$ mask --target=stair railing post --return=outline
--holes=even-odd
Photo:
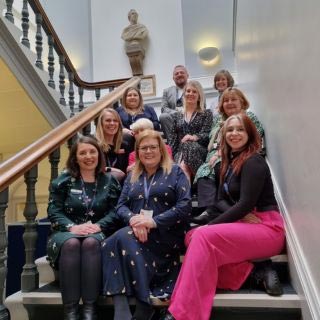
[[[64,96],[65,88],[65,75],[64,71],[65,57],[62,55],[60,55],[59,58],[60,69],[59,76],[59,85],[60,95],[60,99],[59,101],[61,105],[66,106],[66,101]]]
[[[23,239],[25,247],[25,264],[23,267],[23,271],[21,275],[21,288],[22,292],[28,292],[38,288],[39,286],[39,274],[36,266],[34,262],[35,258],[34,256],[35,254],[37,235],[37,226],[36,217],[38,213],[37,207],[35,199],[35,185],[37,180],[38,174],[38,169],[37,165],[36,165],[24,174],[27,189],[26,202],[23,214],[26,219],[25,230],[23,235]]]
[[[13,0],[6,0],[6,10],[5,17],[12,23],[14,23],[14,17],[12,11]]]
[[[3,301],[5,285],[6,276],[7,272],[6,262],[7,258],[6,252],[7,246],[7,238],[5,224],[5,211],[8,205],[8,188],[0,192],[0,319],[3,320],[9,319],[9,313],[6,307],[4,306]]]
[[[48,71],[49,75],[48,86],[54,89],[55,89],[55,83],[53,78],[54,72],[54,48],[53,50],[54,44],[54,39],[52,35],[48,35]]]
[[[43,48],[42,44],[43,46],[42,39],[43,41],[42,32],[42,15],[39,13],[37,13],[35,18],[36,20],[37,31],[36,32],[36,48],[37,58],[35,64],[36,66],[42,70],[43,70],[42,54]]]
[[[70,118],[74,116],[74,90],[73,86],[74,82],[74,76],[73,72],[69,72],[68,74],[69,82],[69,92],[68,90],[69,96],[69,102],[70,114]]]
[[[51,165],[51,172],[50,183],[53,179],[57,178],[58,174],[58,165],[60,161],[60,148],[57,148],[56,150],[52,152],[49,156],[49,161]]]
[[[22,35],[21,43],[27,47],[30,48],[30,43],[28,38],[29,22],[28,2],[27,0],[23,0],[22,15],[22,19],[21,17],[22,22],[22,24],[21,22],[23,37]]]

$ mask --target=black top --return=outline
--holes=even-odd
[[[129,154],[131,151],[131,149],[128,143],[129,142],[123,141],[121,145],[120,149],[118,153],[115,153],[113,145],[109,145],[110,149],[107,153],[104,153],[107,167],[111,167],[119,169],[126,173],[126,172],[128,165]]]
[[[218,194],[217,205],[223,212],[222,214],[210,222],[210,224],[227,223],[236,221],[242,218],[256,208],[258,211],[277,210],[277,204],[274,193],[270,170],[264,158],[260,154],[255,154],[245,161],[239,174],[239,175],[229,173],[223,184],[220,184]],[[216,177],[219,177],[220,172],[216,172]],[[220,171],[218,167],[216,171]]]

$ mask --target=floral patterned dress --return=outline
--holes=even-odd
[[[108,295],[124,294],[128,296],[133,296],[146,303],[150,303],[150,294],[157,296],[166,296],[171,294],[180,267],[179,258],[180,254],[184,249],[184,237],[188,228],[188,222],[191,216],[191,207],[190,186],[186,177],[178,165],[173,165],[172,170],[169,175],[164,174],[162,168],[158,169],[151,181],[150,193],[147,202],[144,190],[144,180],[145,174],[141,175],[137,182],[130,183],[131,174],[126,178],[117,209],[117,213],[127,225],[133,214],[139,214],[141,209],[146,208],[146,201],[148,210],[153,210],[153,218],[158,227],[150,230],[147,242],[141,244],[135,236],[131,227],[126,227],[118,231],[104,241],[102,245],[103,275],[103,294]]]
[[[185,121],[183,113],[179,112],[174,113],[172,116],[174,120],[172,130],[168,140],[172,148],[174,159],[178,164],[182,161],[191,168],[193,172],[196,172],[200,166],[205,160],[207,152],[207,147],[209,140],[209,134],[212,126],[213,116],[211,110],[205,110],[202,112],[197,112],[191,119],[189,123]],[[187,134],[191,135],[195,135],[198,137],[198,141],[188,141],[184,143],[181,143],[182,138]]]
[[[117,180],[110,174],[104,174],[102,173],[97,176],[96,183],[85,183],[82,186],[81,178],[73,178],[68,172],[64,172],[59,177],[52,181],[50,188],[50,193],[48,209],[48,217],[51,223],[52,229],[52,233],[49,237],[47,247],[48,259],[52,267],[57,268],[58,264],[58,259],[61,247],[65,241],[71,238],[81,238],[86,237],[76,235],[68,231],[68,228],[75,224],[90,223],[98,223],[103,232],[89,235],[89,237],[93,237],[101,241],[105,239],[106,236],[111,234],[122,226],[120,220],[115,213],[115,209],[120,193],[120,186]],[[89,213],[83,192],[83,186],[87,196],[92,199],[95,194]]]

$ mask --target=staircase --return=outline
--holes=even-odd
[[[285,293],[279,297],[273,297],[266,294],[263,290],[251,289],[249,281],[240,290],[236,291],[219,290],[216,295],[211,319],[220,320],[258,320],[301,320],[300,300],[291,285],[288,272],[288,263],[286,254],[272,257],[273,263],[279,275]],[[6,303],[12,319],[21,320],[34,319],[32,320],[43,319],[49,320],[58,319],[62,319],[62,304],[58,281],[55,281],[55,275],[44,256],[36,261],[40,277],[40,285],[39,289],[26,293],[17,293],[6,299]],[[100,296],[98,304],[99,319],[112,319],[113,311],[112,298]],[[152,298],[152,302],[156,309],[153,320],[158,319],[160,314],[168,307],[168,301],[162,301],[157,298]],[[130,303],[134,306],[134,298]]]
[[[20,43],[21,31],[10,22],[1,17],[0,22],[0,33],[2,41],[1,48],[6,54],[5,58],[9,61],[17,76],[42,110],[53,127],[58,125],[74,114],[76,108],[81,111],[84,107],[83,98],[83,89],[89,88],[94,91],[96,100],[100,99],[100,89],[116,86],[128,79],[121,79],[107,84],[101,82],[98,86],[82,82],[74,74],[74,69],[65,63],[66,58],[61,58],[65,52],[58,46],[59,66],[66,70],[69,83],[68,98],[64,98],[65,85],[65,78],[64,71],[58,75],[59,91],[53,89],[54,78],[52,68],[48,72],[42,71],[39,56],[40,48],[37,53],[31,52],[26,45]],[[247,284],[237,291],[218,291],[216,295],[212,315],[215,320],[249,320],[253,319],[266,320],[302,320],[301,313],[300,299],[291,285],[287,255],[283,254],[272,258],[284,288],[284,294],[280,297],[271,297],[262,291],[250,288],[250,284]],[[24,293],[20,291],[8,297],[5,301],[5,305],[8,309],[12,320],[62,319],[62,305],[58,282],[53,271],[44,257],[35,261],[35,268],[39,273],[39,288],[24,288]],[[99,297],[99,319],[112,319],[113,307],[111,298]],[[157,311],[153,319],[157,319],[162,311],[168,306],[168,302],[153,298],[152,302]],[[36,213],[27,211],[26,216],[35,222]],[[0,11],[6,10],[2,1],[0,2]],[[78,85],[78,92],[74,93],[73,84]],[[47,64],[52,67],[52,57]],[[1,316],[1,307],[0,309],[0,319],[8,319]],[[78,102],[75,107],[75,94]],[[6,202],[0,199],[1,205]],[[22,18],[26,19],[25,12]],[[60,144],[66,140],[61,139]],[[132,306],[136,303],[132,300]],[[36,14],[41,14],[37,10]],[[33,3],[38,1],[29,1]]]

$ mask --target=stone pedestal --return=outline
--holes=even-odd
[[[139,42],[135,41],[136,42],[131,42],[126,44],[126,53],[129,59],[130,64],[132,71],[133,76],[136,76],[143,75],[143,64],[144,54],[145,52],[142,46]]]

